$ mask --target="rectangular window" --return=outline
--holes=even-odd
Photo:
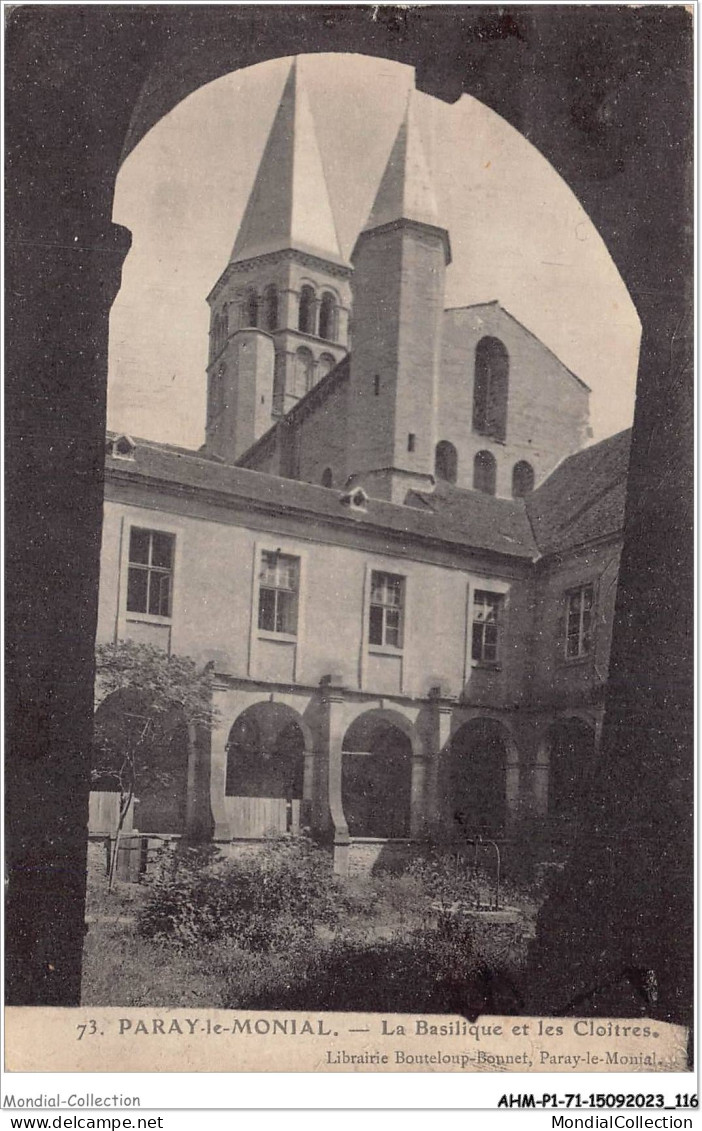
[[[472,660],[477,662],[496,663],[499,659],[499,639],[502,620],[502,614],[504,598],[502,594],[487,591],[475,590],[473,601],[472,640]]]
[[[590,653],[592,644],[592,621],[594,592],[593,585],[589,584],[567,592],[565,655],[567,659],[573,659],[585,656]]]
[[[370,620],[369,625],[369,644],[374,645],[387,645],[398,648],[402,647],[404,592],[404,577],[381,572],[373,571],[371,577]]]
[[[127,612],[142,613],[166,617],[171,616],[172,577],[175,535],[136,527],[132,527],[130,533],[127,594]]]
[[[265,631],[295,635],[297,630],[299,579],[299,558],[268,551],[263,551],[261,561],[261,568],[259,576],[259,605],[258,628]]]

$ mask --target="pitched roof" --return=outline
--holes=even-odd
[[[590,386],[567,366],[550,347],[537,337],[535,333],[521,322],[496,299],[487,302],[470,304],[465,306],[448,308],[443,311],[444,318],[450,319],[465,313],[489,309],[493,311],[497,310],[538,343],[541,348],[551,355],[566,372],[580,385],[589,392],[591,392]]]
[[[456,493],[466,497],[460,505],[447,500],[446,506],[436,505],[436,497],[416,495],[409,506],[370,498],[364,511],[352,511],[341,502],[344,492],[206,459],[198,454],[135,438],[136,447],[130,460],[116,458],[108,453],[107,468],[112,477],[134,481],[149,480],[151,486],[159,483],[190,492],[199,491],[218,494],[230,500],[232,505],[299,517],[320,526],[330,523],[402,536],[411,541],[416,540],[490,552],[530,560],[536,550],[522,501],[503,500],[466,491]]]
[[[540,487],[527,497],[526,506],[536,542],[542,554],[566,551],[601,537],[620,532],[623,528],[631,433],[626,430],[566,458]]]
[[[410,491],[403,506],[370,497],[365,512],[352,512],[340,502],[344,492],[220,462],[187,449],[135,438],[135,449],[128,461],[108,454],[107,469],[129,479],[140,478],[228,496],[233,505],[297,515],[308,521],[341,523],[437,542],[529,560],[554,553],[565,552],[603,537],[620,533],[623,526],[631,432],[626,430],[565,459],[538,489],[525,499],[503,499],[440,482],[433,493]],[[354,486],[362,486],[362,475]]]
[[[341,253],[313,120],[307,96],[300,78],[298,61],[294,60],[284,88],[231,255],[230,262],[239,262],[268,253],[291,248],[348,266]]]
[[[407,505],[427,510],[434,514],[440,522],[463,534],[466,545],[489,545],[506,553],[514,553],[520,556],[536,556],[537,550],[523,499],[503,499],[474,490],[457,487],[440,481],[433,492],[410,491],[406,499]]]
[[[399,129],[379,186],[370,214],[360,235],[404,219],[445,230],[441,223],[432,180],[421,139],[416,113],[416,92],[410,90],[405,115]],[[451,258],[448,232],[445,232],[446,256],[448,263]]]

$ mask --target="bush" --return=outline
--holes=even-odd
[[[472,925],[447,919],[439,927],[396,935],[389,939],[366,939],[341,935],[326,943],[312,939],[304,954],[298,952],[293,961],[294,977],[278,968],[268,970],[257,985],[249,974],[244,988],[238,971],[233,971],[224,993],[224,1008],[348,1011],[417,1012],[476,1016],[483,1012],[519,1013],[523,1006],[519,990],[519,970],[493,966],[476,949]]]
[[[482,874],[474,875],[471,861],[463,853],[439,851],[415,860],[410,864],[408,872],[422,888],[427,899],[436,912],[446,914],[462,906],[474,908],[491,897],[494,884],[493,877]]]
[[[137,922],[142,937],[171,941],[185,946],[229,938],[238,946],[256,952],[283,950],[300,945],[312,937],[320,925],[333,926],[344,909],[344,902],[338,882],[332,874],[329,855],[305,838],[282,837],[270,840],[254,854],[226,860],[215,848],[189,849],[166,856]]]
[[[418,883],[432,909],[440,915],[447,914],[463,909],[492,909],[495,890],[495,868],[492,862],[482,862],[478,870],[474,871],[472,850],[454,852],[438,850],[411,862],[407,873]],[[535,915],[536,906],[540,901],[538,884],[515,883],[513,878],[506,876],[503,868],[501,875],[499,894],[499,907],[516,906],[527,916]]]

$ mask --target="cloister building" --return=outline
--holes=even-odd
[[[198,452],[113,433],[108,437],[98,639],[145,641],[213,666],[218,722],[210,736],[184,750],[186,797],[170,808],[143,800],[135,822],[143,832],[194,829],[223,843],[305,828],[334,846],[335,867],[341,872],[390,859],[414,843],[539,835],[555,844],[567,836],[595,757],[608,667],[628,462],[629,435],[625,432],[589,447],[588,387],[496,301],[446,311],[443,282],[452,247],[438,210],[411,98],[367,220],[348,263],[341,255],[309,105],[293,64],[229,261],[209,296],[211,319],[205,444]]]

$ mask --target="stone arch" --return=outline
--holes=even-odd
[[[269,331],[274,331],[278,328],[279,314],[278,291],[275,284],[269,284],[265,289],[263,295],[263,328]]]
[[[261,785],[275,789],[291,784],[302,787],[302,759],[305,752],[312,749],[312,738],[308,725],[295,709],[285,704],[266,700],[249,706],[239,713],[230,728],[227,743],[227,765],[226,794],[232,796],[239,787],[248,791],[257,789]],[[287,796],[287,789],[282,792],[266,793],[249,792],[238,794],[244,796]]]
[[[450,835],[460,838],[469,838],[476,835],[499,836],[504,832],[509,816],[510,793],[515,789],[510,776],[517,763],[516,748],[511,733],[504,723],[490,716],[477,716],[460,724],[452,735],[444,754],[444,789]]]
[[[326,340],[336,341],[338,334],[337,300],[335,295],[328,290],[322,293],[320,304],[318,336]]]
[[[458,464],[458,454],[455,446],[449,441],[442,440],[436,445],[435,454],[435,475],[436,479],[454,484],[457,482]]]
[[[95,711],[93,767],[106,763],[118,765],[122,757],[121,750],[125,743],[136,742],[144,729],[146,719],[152,717],[152,736],[149,742],[151,756],[145,760],[145,769],[136,777],[136,796],[133,821],[134,827],[145,833],[183,833],[186,828],[187,811],[188,765],[190,750],[188,728],[181,709],[175,703],[172,709],[155,717],[149,708],[149,699],[145,692],[136,688],[123,688],[104,698]],[[119,792],[120,787],[117,774],[98,777],[92,784],[93,791]]]
[[[533,466],[527,461],[521,460],[514,465],[512,472],[512,496],[515,498],[520,498],[529,494],[533,491],[535,478]]]
[[[296,350],[294,361],[293,382],[293,394],[298,397],[304,396],[312,386],[313,382],[314,360],[311,351],[305,347],[301,347]]]
[[[497,466],[495,458],[491,452],[487,450],[478,451],[474,458],[473,489],[492,495],[496,494],[496,480]]]
[[[323,379],[337,364],[336,359],[330,353],[322,353],[317,364],[317,372],[318,380]]]
[[[258,326],[259,316],[259,299],[257,291],[253,288],[249,288],[245,293],[244,298],[242,314],[242,328],[254,328]]]
[[[357,716],[347,729],[342,746],[342,802],[350,835],[358,837],[399,838],[411,836],[412,761],[419,748],[419,740],[408,720],[398,712],[385,709],[372,709]]]
[[[310,755],[313,748],[312,736],[306,721],[291,707],[282,703],[263,701],[249,706],[239,713],[229,731],[226,747],[225,801],[233,837],[262,837],[268,832],[298,832],[305,819],[304,811],[306,755]]]
[[[305,283],[301,288],[299,297],[298,320],[298,329],[302,332],[308,334],[315,334],[315,315],[316,297],[314,288],[309,284]]]
[[[660,343],[661,357],[667,348],[667,336],[678,328],[686,265],[687,225],[684,199],[675,207],[662,197],[658,186],[640,178],[639,145],[622,145],[622,138],[643,127],[644,142],[652,150],[651,168],[664,170],[666,186],[685,177],[686,150],[681,141],[688,126],[685,114],[673,115],[670,128],[662,132],[651,119],[639,127],[636,110],[643,100],[638,86],[627,96],[612,98],[613,117],[608,131],[579,129],[574,107],[583,100],[570,72],[553,64],[564,38],[556,32],[539,38],[539,52],[516,57],[513,81],[497,84],[489,82],[494,62],[494,36],[485,36],[477,47],[471,72],[459,67],[451,53],[468,30],[456,25],[455,13],[430,9],[431,35],[398,38],[393,22],[377,26],[377,38],[369,42],[363,11],[350,10],[348,20],[315,28],[318,50],[361,51],[397,59],[417,67],[417,82],[424,91],[454,100],[465,86],[518,129],[523,108],[521,75],[536,83],[538,113],[532,116],[532,142],[570,183],[587,211],[599,218],[599,228],[617,266],[633,290],[652,259],[675,284],[667,289],[668,305],[654,304],[638,293],[637,306],[648,340]],[[180,8],[180,22],[169,8],[148,17],[143,26],[115,18],[106,50],[96,50],[104,31],[103,24],[81,25],[73,36],[70,20],[55,28],[54,50],[47,63],[46,81],[65,72],[66,60],[79,58],[85,93],[76,119],[61,106],[65,96],[56,81],[56,99],[39,128],[47,137],[54,131],[72,156],[57,173],[48,147],[24,158],[57,176],[56,184],[70,188],[83,164],[90,173],[86,189],[76,206],[79,219],[123,254],[128,250],[125,235],[108,222],[95,219],[110,216],[115,170],[149,129],[193,90],[220,74],[289,51],[291,23],[271,24],[267,10],[261,17],[261,35],[242,35],[238,47],[236,18],[250,18],[235,6],[226,13],[231,22],[223,33],[220,10],[211,6],[210,22],[194,40],[188,12]],[[31,728],[17,726],[18,748],[7,790],[15,799],[11,844],[23,844],[27,826],[31,831],[39,807],[45,832],[66,827],[67,813],[79,828],[84,805],[85,769],[81,762],[72,776],[49,755],[59,741],[82,748],[81,732],[87,725],[84,679],[74,677],[93,654],[93,635],[89,627],[76,637],[77,658],[59,649],[58,658],[45,657],[35,694],[66,698],[68,709],[53,713],[46,740],[39,750]],[[27,906],[34,924],[50,925],[65,948],[66,960],[46,988],[35,989],[45,973],[45,948],[40,931],[28,936],[36,941],[21,950],[18,941],[9,957],[8,993],[14,1004],[33,1004],[39,991],[41,1004],[76,1004],[80,977],[83,913],[81,883],[67,883],[62,895],[60,924],[55,923],[55,883],[45,880],[55,866],[51,856],[38,877],[12,856],[9,860],[8,938],[22,939]],[[53,295],[58,315],[50,307],[53,353],[58,357],[84,325],[87,310],[92,321],[89,333],[107,356],[107,318],[113,292],[118,287],[119,261],[117,254],[94,256],[101,269],[81,272],[86,299],[79,288],[68,307],[60,283],[67,268],[60,256],[36,261],[24,250],[17,264],[22,283],[16,287],[14,316],[24,311],[27,333],[21,320],[13,344],[16,370],[29,374],[41,372],[45,341],[33,332],[37,305],[27,301],[28,286],[40,279],[43,294]],[[54,479],[74,502],[68,538],[63,514],[56,539],[53,587],[60,592],[71,576],[58,551],[95,538],[103,483],[85,474],[70,445],[64,444],[64,465]],[[65,600],[76,612],[76,622],[98,579],[95,561],[60,601],[37,601],[23,617],[15,618],[26,638],[38,641],[65,612]],[[641,22],[659,18],[655,11],[628,9],[619,13],[628,23],[629,41],[646,42],[646,60],[670,57],[671,43],[680,46],[679,24],[664,22],[655,35],[640,34]],[[92,355],[77,360],[64,396],[69,407],[60,419],[81,418],[86,382],[104,383],[106,370]],[[28,51],[15,51],[15,141],[24,120],[30,121],[36,83]],[[109,112],[102,122],[104,142],[97,157],[84,142],[86,132],[81,107],[93,115],[94,96],[117,85],[122,98],[106,103]],[[656,477],[657,459],[635,465],[660,511],[672,509],[681,530],[686,529],[685,492],[661,499],[661,486]],[[26,466],[41,467],[60,458],[61,444],[57,445],[47,410],[48,426],[33,428],[34,459]],[[47,478],[25,474],[16,496],[19,518],[14,528],[21,529],[28,498],[46,507]],[[665,402],[655,363],[640,370],[639,396],[656,420],[656,407]],[[19,161],[13,172],[15,229],[23,228],[18,218],[29,216],[28,231],[37,212],[35,195],[17,190],[26,171]],[[47,206],[46,227],[63,231],[66,193],[58,191],[48,175],[42,200]],[[664,72],[667,76],[666,97],[673,106],[685,70],[660,68],[654,65],[644,69],[652,89]],[[100,444],[105,424],[98,413],[82,429],[82,436]],[[84,846],[77,840],[68,845],[73,875],[82,876]],[[660,569],[657,559],[652,566],[647,547],[626,536],[643,568]],[[438,42],[446,54],[446,65],[437,72],[428,53]],[[616,178],[591,177],[592,164],[606,171],[616,159],[621,175]],[[635,225],[643,215],[654,245],[636,240]],[[679,649],[673,634],[661,661],[680,662]],[[673,405],[683,446],[686,441],[684,406]],[[17,575],[24,595],[26,572],[34,564],[24,553]],[[604,58],[597,73],[604,85],[617,79]],[[637,420],[638,447],[647,456],[646,425]],[[49,804],[36,807],[36,781],[40,782]],[[679,570],[676,544],[670,543],[667,559]],[[681,624],[689,614],[683,600],[676,603]],[[580,51],[582,65],[592,67],[593,52]],[[26,774],[26,761],[41,768],[38,778]],[[647,766],[656,756],[647,746],[641,753]],[[65,853],[58,862],[58,874],[66,877]],[[554,113],[561,115],[567,129],[554,126]],[[132,58],[135,66],[124,74],[123,59]],[[27,381],[17,383],[22,396],[29,396]],[[130,105],[134,108],[126,130],[123,119]],[[281,10],[281,20],[294,20],[296,14]],[[673,20],[686,14],[681,10],[666,12]],[[586,21],[583,30],[589,41],[593,26]],[[645,668],[646,654],[639,646],[637,652]],[[25,21],[25,36],[37,34]],[[101,297],[94,307],[89,304],[96,293]],[[683,731],[687,716],[679,711]],[[601,19],[596,8],[591,10],[593,19]],[[42,18],[30,10],[29,20]],[[75,506],[75,497],[88,505]],[[473,18],[467,8],[464,22]],[[20,719],[22,706],[13,708]]]

